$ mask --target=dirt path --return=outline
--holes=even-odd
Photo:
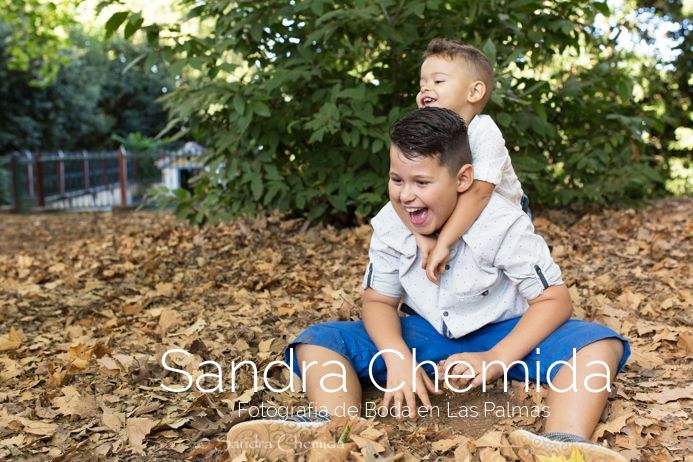
[[[221,441],[227,429],[240,418],[239,407],[267,403],[283,406],[302,405],[302,395],[251,390],[252,374],[238,374],[235,392],[230,386],[231,363],[253,358],[260,369],[277,359],[288,340],[316,321],[357,319],[370,230],[366,227],[339,231],[329,228],[302,229],[303,222],[267,217],[197,230],[160,213],[96,214],[0,215],[0,460],[226,460]],[[669,461],[682,459],[693,451],[691,363],[693,348],[691,297],[691,200],[665,200],[638,211],[610,211],[576,218],[553,212],[534,220],[537,228],[551,246],[575,303],[578,317],[604,323],[632,340],[633,356],[620,378],[595,436],[634,460]],[[541,405],[542,393],[525,393],[517,387],[509,395],[496,388],[488,393],[439,398],[442,416],[413,423],[385,420],[380,426],[388,433],[364,432],[403,458],[453,460],[469,453],[474,460],[510,460],[519,456],[507,447],[506,432],[517,426],[540,428],[542,419],[511,410]],[[213,393],[162,391],[161,384],[176,387],[186,383],[182,375],[161,368],[161,355],[170,348],[183,348],[194,355],[176,359],[178,366],[196,375],[209,371],[197,368],[201,360],[216,360],[224,368],[226,391]],[[453,410],[476,405],[482,416],[450,417],[444,411],[449,403]],[[280,368],[270,374],[272,384],[283,384]],[[496,413],[482,414],[487,402],[497,406]],[[379,400],[376,390],[367,391],[365,399]]]

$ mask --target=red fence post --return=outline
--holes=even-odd
[[[40,152],[37,150],[34,157],[35,166],[36,174],[36,187],[38,203],[38,206],[43,207],[45,206],[44,180],[42,164],[40,157]]]
[[[88,156],[86,151],[83,151],[83,163],[82,167],[83,181],[83,186],[86,192],[87,190],[88,192],[90,186],[89,181],[89,167]]]
[[[119,178],[121,201],[121,206],[127,206],[127,175],[126,156],[124,147],[120,145],[118,152]]]
[[[58,192],[60,196],[64,196],[65,192],[65,173],[63,157],[64,157],[64,153],[60,150],[58,150],[57,155],[59,158],[57,169],[58,183]]]

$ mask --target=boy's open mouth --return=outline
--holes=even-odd
[[[415,225],[419,225],[423,224],[426,220],[428,213],[428,207],[423,207],[419,208],[405,208],[410,217],[411,222]]]
[[[422,104],[425,106],[431,105],[437,101],[436,99],[429,96],[422,98]]]

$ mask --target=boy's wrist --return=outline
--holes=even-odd
[[[436,246],[442,248],[449,250],[459,238],[461,236],[454,236],[446,232],[444,228],[437,237]]]
[[[512,352],[509,348],[505,348],[497,344],[497,345],[492,348],[489,352],[495,361],[499,361],[506,366],[521,358],[515,358]]]
[[[379,350],[387,368],[394,366],[399,365],[404,361],[411,361],[412,357],[411,351],[403,341],[400,343],[395,343],[381,347]]]

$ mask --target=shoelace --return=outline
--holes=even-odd
[[[561,432],[552,432],[541,435],[553,441],[567,443],[578,443],[595,444],[579,436],[573,434]]]
[[[319,422],[326,422],[330,421],[331,416],[325,412],[311,412],[304,414],[297,414],[290,416],[286,418],[287,421],[296,422],[306,423]]]

